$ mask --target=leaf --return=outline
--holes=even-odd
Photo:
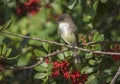
[[[100,44],[96,44],[93,49],[94,50],[101,50],[101,45]]]
[[[70,9],[74,9],[73,8],[77,2],[77,0],[70,0],[68,8]]]
[[[9,60],[14,60],[18,58],[19,57],[21,56],[19,55],[16,56],[8,58],[5,59]]]
[[[47,68],[48,66],[49,65],[45,62],[44,61],[41,65]]]
[[[3,75],[1,73],[0,76],[0,82],[3,78]]]
[[[47,75],[47,73],[39,73],[35,74],[34,78],[37,79],[42,79],[46,77]]]
[[[72,52],[71,51],[68,51],[64,52],[65,57],[72,56]]]
[[[108,77],[106,80],[107,84],[108,83],[114,78],[112,77]]]
[[[81,70],[81,74],[82,73],[88,74],[93,72],[94,70],[94,68],[92,67],[87,66],[85,67]]]
[[[34,51],[33,51],[36,56],[39,57],[43,57],[47,54],[46,53],[40,50],[35,49]]]
[[[109,0],[99,0],[103,3],[105,3]]]
[[[93,7],[94,11],[96,11],[98,6],[99,0],[95,0],[97,1],[94,1]]]
[[[40,71],[43,72],[47,71],[49,66],[48,65],[46,62],[44,62],[38,66],[34,68],[36,71]]]
[[[84,15],[83,20],[85,22],[89,22],[92,18],[92,16],[88,15]]]
[[[106,69],[102,72],[109,74],[107,75],[112,75],[112,71],[110,69]]]
[[[98,37],[98,41],[103,41],[104,39],[104,35],[102,34],[101,33]]]
[[[100,32],[96,32],[93,37],[93,41],[96,41],[94,42],[99,41],[103,41],[104,39],[104,35],[99,33]]]
[[[64,58],[65,58],[63,53],[58,54],[57,56],[60,60],[64,60]]]
[[[91,53],[87,53],[85,56],[86,59],[89,59],[93,57],[93,54]]]
[[[51,70],[53,69],[53,65],[54,64],[50,63],[48,65],[48,75],[51,75]]]
[[[85,84],[99,84],[99,82],[97,76],[96,76],[94,74],[90,75],[87,79],[87,80]]]
[[[26,66],[29,62],[31,58],[32,54],[30,53],[28,53],[28,54],[20,56],[19,60],[18,58],[17,66]]]
[[[12,21],[10,20],[8,21],[4,24],[4,25],[0,27],[0,30],[4,30],[8,28],[9,28],[10,24],[11,26]]]
[[[6,53],[6,57],[8,57],[10,54],[12,50],[11,48],[9,49],[8,49]]]
[[[46,72],[48,70],[47,67],[45,67],[41,65],[38,66],[34,68],[36,71],[42,72]]]
[[[99,34],[99,32],[96,32],[93,37],[93,41],[97,41],[98,38],[97,38]]]
[[[90,59],[89,62],[90,65],[94,65],[94,66],[98,64],[96,61],[97,60]]]
[[[81,3],[81,0],[78,0],[79,4]]]
[[[93,28],[93,24],[91,23],[90,22],[87,26],[91,28]]]
[[[4,43],[2,50],[2,55],[5,55],[7,48],[6,50],[6,45]]]
[[[49,44],[44,42],[43,41],[43,46],[46,51],[49,51]]]

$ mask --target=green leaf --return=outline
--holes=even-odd
[[[105,3],[109,0],[99,0],[103,3]]]
[[[64,60],[64,58],[65,58],[63,53],[58,54],[57,56],[60,60]]]
[[[96,11],[98,6],[99,0],[95,0],[97,1],[94,1],[93,7],[94,11]]]
[[[102,72],[109,74],[107,75],[112,75],[112,71],[110,69],[106,69]]]
[[[41,72],[45,72],[49,69],[47,69],[47,65],[43,64],[45,65],[41,64],[40,65],[35,67],[34,69],[37,71]]]
[[[94,74],[90,75],[87,79],[87,80],[85,84],[99,84],[99,82],[97,76],[96,76]]]
[[[19,55],[13,57],[7,58],[9,57],[5,58],[8,60],[12,60],[19,59],[17,58],[21,56]]]
[[[94,50],[101,50],[101,45],[100,44],[96,44],[93,49]]]
[[[93,41],[97,41],[98,38],[97,38],[99,34],[99,32],[96,32],[93,37]]]
[[[71,51],[66,51],[66,52],[58,54],[57,56],[60,60],[64,60],[66,56],[67,57],[72,56],[71,53]]]
[[[48,69],[47,68],[40,65],[34,68],[36,71],[42,72],[46,72]]]
[[[49,51],[49,44],[44,42],[43,41],[43,46],[46,51]]]
[[[112,77],[108,77],[106,80],[107,84],[108,83],[114,78]]]
[[[42,79],[46,77],[47,75],[47,73],[39,73],[35,74],[34,78],[37,79]]]
[[[85,56],[86,59],[89,59],[93,57],[93,53],[87,53]]]
[[[97,65],[98,64],[96,60],[90,59],[89,62],[90,65]]]
[[[47,68],[48,66],[49,65],[45,62],[44,62],[41,64],[42,66]]]
[[[8,49],[6,53],[6,57],[8,57],[10,54],[12,50],[11,48],[9,49]]]
[[[7,48],[5,44],[4,43],[2,50],[2,55],[5,55],[6,53],[6,49],[7,51],[6,47]]]
[[[68,51],[64,52],[65,57],[72,56],[72,52],[71,51]]]
[[[38,57],[43,57],[47,54],[46,53],[40,50],[35,49],[34,52],[34,54]]]
[[[29,62],[31,58],[32,54],[33,53],[28,53],[28,54],[20,56],[19,60],[18,58],[17,66],[26,66]]]
[[[4,30],[8,28],[9,28],[10,24],[11,26],[12,21],[10,20],[8,21],[4,24],[4,25],[0,27],[0,30]]]
[[[103,41],[104,39],[104,35],[102,34],[101,33],[98,37],[98,41]]]
[[[84,15],[83,20],[85,22],[89,22],[92,18],[92,16],[90,15]]]
[[[48,65],[48,75],[51,75],[51,70],[53,69],[53,65],[54,64],[50,63]]]
[[[99,41],[103,41],[104,39],[104,35],[99,33],[100,32],[96,32],[93,37],[93,41],[96,41],[94,42]]]
[[[70,0],[68,8],[70,9],[74,9],[72,8],[76,5],[77,1],[78,0]]]
[[[87,26],[91,28],[93,28],[93,24],[91,23],[90,22]]]
[[[0,75],[0,80],[4,79],[3,78],[3,75],[1,73]]]
[[[94,68],[92,67],[87,66],[85,67],[81,70],[81,74],[82,73],[88,74],[93,72],[94,70]]]

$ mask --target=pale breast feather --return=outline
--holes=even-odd
[[[58,32],[63,34],[67,34],[65,33],[70,32],[68,31],[69,25],[68,23],[60,23],[59,26]]]
[[[76,40],[75,42],[76,38],[73,32],[70,31],[72,30],[68,27],[71,26],[67,23],[60,23],[59,26],[58,32],[59,32],[62,38],[66,43],[70,44],[76,42]]]

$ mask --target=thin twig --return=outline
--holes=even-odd
[[[58,50],[51,53],[44,56],[42,57],[45,58],[50,57],[61,53],[66,51],[70,49],[65,48],[67,49]],[[39,59],[41,58],[36,58]]]
[[[15,66],[6,67],[7,69],[18,70],[24,70],[33,68],[41,64],[44,60],[44,58],[45,58],[56,55],[63,52],[67,51],[69,49],[62,49],[64,50],[59,50],[58,52],[58,50],[47,55],[43,56],[43,58],[37,58],[38,62],[37,60],[37,63],[34,64],[29,66],[21,67],[13,67]]]
[[[99,41],[95,42],[89,42],[85,44],[82,45],[87,46],[98,44],[120,44],[120,42],[114,41],[109,41],[111,42],[106,41],[102,42],[104,41],[100,42],[102,41]]]
[[[35,67],[39,65],[43,62],[43,58],[42,58],[38,60],[37,63],[34,64],[29,66],[21,67],[17,67],[11,66],[5,68],[9,69],[16,70],[21,70],[30,69]]]
[[[113,79],[111,80],[110,84],[115,84],[115,82],[120,74],[120,66],[119,68]]]
[[[38,38],[34,38],[29,36],[22,35],[9,32],[2,31],[1,33],[8,34],[9,35],[16,36],[29,39],[37,41],[44,42],[57,45],[60,46],[65,46],[71,48],[73,46],[63,44],[61,43],[50,41]],[[98,51],[90,50],[79,47],[75,47],[76,49],[86,52],[90,52],[98,54],[102,54],[111,55],[120,55],[120,53],[114,52],[110,52]]]

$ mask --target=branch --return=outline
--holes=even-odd
[[[65,49],[58,51],[58,50],[47,55],[46,55],[42,58],[37,58],[38,61],[36,61],[38,62],[34,64],[29,66],[21,67],[16,67],[12,66],[10,67],[6,67],[7,69],[18,70],[24,70],[33,68],[41,64],[44,60],[44,58],[50,57],[58,54],[64,52],[68,50],[69,49]]]
[[[21,37],[24,38],[33,40],[37,41],[44,42],[57,45],[61,46],[65,46],[65,44],[63,44],[55,42],[42,39],[38,38],[34,38],[29,36],[22,35],[9,32],[2,31],[1,33],[10,35],[15,36]]]
[[[117,79],[120,74],[120,66],[119,68],[113,79],[111,80],[110,84],[115,84],[116,79]]]
[[[86,46],[98,44],[120,44],[120,42],[115,41],[111,41],[109,42],[105,41],[103,42],[100,41],[96,42],[89,42],[85,44],[82,45]]]
[[[37,41],[44,42],[57,45],[60,46],[65,46],[71,48],[72,48],[72,46],[63,44],[61,43],[50,41],[38,38],[34,38],[29,36],[22,35],[9,32],[2,31],[1,33],[8,34],[9,35],[16,36],[29,39]],[[90,50],[79,47],[75,47],[76,49],[86,52],[90,52],[98,54],[102,54],[111,55],[120,55],[120,53],[114,52],[110,52],[98,51]]]
[[[52,56],[59,54],[68,50],[69,49],[63,49],[59,51],[60,50],[58,50],[46,55],[47,56],[43,56],[43,58],[51,57]],[[39,59],[41,58],[36,58]]]
[[[43,62],[43,58],[42,58],[38,60],[37,63],[34,64],[29,66],[21,67],[13,67],[15,66],[6,67],[6,69],[18,70],[22,70],[29,69],[33,68],[39,65]]]

